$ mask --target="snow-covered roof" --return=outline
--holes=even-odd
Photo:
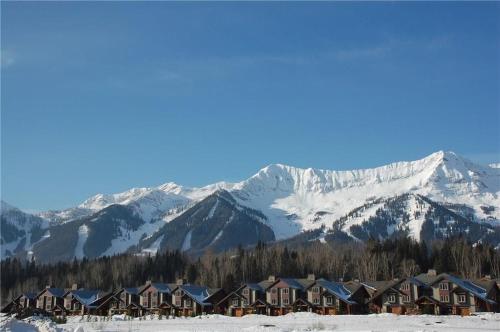
[[[156,289],[161,293],[165,293],[169,294],[172,292],[172,288],[167,284],[163,283],[152,283],[151,286],[152,286]]]
[[[86,306],[89,306],[99,298],[99,291],[95,290],[83,289],[77,289],[79,290],[74,290],[70,291],[70,294],[81,303]]]
[[[333,282],[323,279],[318,279],[316,282],[317,284],[333,295],[334,295],[345,302],[350,304],[354,304],[357,302],[350,300],[351,293],[343,284],[335,282]]]
[[[63,297],[65,293],[65,290],[60,288],[46,288],[46,290],[54,296],[57,297]]]
[[[264,288],[260,285],[257,283],[247,283],[246,286],[250,289],[260,291],[260,292],[264,292]]]
[[[487,297],[487,290],[479,286],[468,280],[461,279],[451,275],[448,275],[447,278],[448,279],[464,290],[469,292],[471,293],[475,296],[483,300],[492,304],[495,304],[496,302],[488,298]]]
[[[279,280],[285,282],[291,288],[293,288],[303,290],[304,288],[304,287],[298,280],[291,278],[280,278]]]
[[[210,305],[212,304],[210,303],[205,301],[214,293],[210,292],[209,288],[203,286],[191,285],[181,285],[180,288],[190,297],[195,301],[200,304],[205,306]]]

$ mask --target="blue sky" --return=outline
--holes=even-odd
[[[72,207],[92,194],[118,192],[136,186],[151,186],[170,181],[196,186],[222,180],[237,181],[248,177],[267,164],[279,162],[301,167],[344,169],[373,167],[394,161],[418,159],[437,150],[451,150],[482,163],[500,160],[500,4],[496,3],[274,3],[160,3],[117,2],[41,3],[2,2],[1,38],[2,199],[29,211]]]

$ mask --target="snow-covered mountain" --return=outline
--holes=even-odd
[[[75,208],[59,211],[48,211],[32,217],[42,220],[51,234],[34,245],[21,247],[8,243],[9,252],[2,250],[2,257],[32,248],[36,257],[43,259],[48,256],[64,259],[75,257],[109,255],[126,251],[149,252],[169,248],[200,252],[208,248],[223,250],[235,245],[229,238],[243,239],[237,231],[249,225],[258,230],[249,235],[250,241],[239,241],[250,245],[252,241],[291,238],[304,231],[321,229],[325,235],[334,230],[353,240],[364,240],[367,236],[386,237],[398,231],[406,232],[418,240],[449,235],[459,229],[467,233],[473,229],[476,240],[498,241],[490,234],[498,232],[500,216],[500,169],[476,164],[451,152],[439,151],[417,161],[395,163],[372,169],[337,171],[298,168],[279,164],[269,165],[248,179],[238,183],[222,182],[200,188],[184,187],[171,182],[154,188],[135,188],[122,193],[108,195],[100,194],[93,196]],[[61,237],[54,234],[64,234],[66,248],[58,255]],[[2,210],[2,223],[16,224]],[[198,234],[186,243],[188,234]],[[460,227],[447,227],[453,223],[458,223]],[[431,227],[429,218],[436,227]]]
[[[24,254],[30,254],[33,247],[33,245],[50,236],[50,232],[48,231],[49,225],[48,221],[36,216],[22,212],[22,211],[2,201],[1,203],[0,224],[0,240],[1,258],[14,256],[21,251]]]

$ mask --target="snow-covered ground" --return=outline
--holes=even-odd
[[[123,316],[114,316],[112,321],[102,321],[97,317],[91,317],[89,322],[87,318],[75,317],[69,318],[67,324],[56,325],[45,321],[37,320],[31,321],[32,326],[26,322],[4,319],[0,326],[0,331],[17,331],[21,332],[36,331],[71,332],[114,331],[218,331],[222,332],[267,331],[390,331],[500,331],[500,314],[492,314],[488,313],[470,317],[450,316],[431,316],[427,315],[413,316],[398,316],[393,314],[337,316],[322,316],[310,313],[293,313],[285,316],[273,317],[254,315],[248,315],[241,318],[213,315],[190,318],[161,319],[157,317],[140,320],[123,320]]]

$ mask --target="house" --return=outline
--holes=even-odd
[[[357,306],[352,308],[355,314],[365,314],[369,312],[368,308],[369,300],[371,296],[364,284],[357,280],[350,280],[352,281],[342,282],[343,286],[348,289],[351,294],[350,299],[356,302]]]
[[[325,279],[318,279],[307,288],[307,301],[313,305],[316,313],[325,315],[346,314],[351,314],[356,310],[355,308],[359,306],[358,303],[351,298],[352,293],[342,283],[329,281]]]
[[[468,315],[475,312],[482,311],[495,311],[498,305],[497,298],[498,287],[492,283],[476,283],[445,273],[437,275],[431,270],[426,274],[422,274],[415,277],[417,279],[427,284],[431,289],[428,294],[422,296],[415,301],[422,313]]]
[[[140,303],[140,298],[139,294],[142,288],[136,287],[130,287],[128,288],[123,288],[118,291],[98,306],[97,310],[102,311],[106,311],[107,309],[109,315],[120,314],[126,313],[131,316],[136,317],[141,316],[145,314],[147,310]]]
[[[401,289],[402,280],[392,280],[389,281],[366,282],[364,284],[372,295],[368,302],[368,308],[370,313],[390,313],[403,314],[407,311],[405,306],[408,302],[407,296]]]
[[[36,297],[36,308],[46,312],[55,316],[65,315],[66,311],[64,307],[64,298],[65,290],[61,288],[55,288],[50,286],[46,286]]]
[[[141,289],[138,294],[139,294],[140,305],[148,312],[151,313],[165,315],[169,315],[173,312],[172,299],[172,292],[177,286],[177,284],[153,283],[149,280]]]
[[[256,283],[249,283],[241,285],[241,286],[224,297],[217,303],[217,312],[232,316],[240,317],[246,314],[260,314],[264,315],[268,313],[269,305],[265,300],[265,289]]]
[[[488,307],[484,302],[479,301],[477,311],[489,311],[500,312],[500,287],[495,279],[494,281],[489,275],[484,277],[473,281],[473,283],[485,289],[487,298],[492,300],[497,303],[493,306]]]
[[[430,288],[428,285],[420,280],[413,277],[407,277],[409,278],[397,279],[389,281],[366,282],[365,285],[373,290],[372,295],[368,303],[370,312],[379,313],[412,314],[417,314],[419,309],[415,301],[419,298],[429,294]]]
[[[65,313],[69,315],[77,315],[94,314],[99,305],[103,301],[98,301],[104,298],[110,297],[114,294],[110,293],[105,293],[97,290],[83,289],[77,289],[77,285],[73,285],[72,289],[67,291],[64,295],[64,303]]]
[[[269,314],[273,316],[282,315],[295,311],[313,311],[313,305],[307,301],[307,288],[315,282],[315,276],[311,274],[306,279],[284,278],[276,278],[275,276],[271,276],[265,281],[258,284],[265,289],[266,296],[265,301],[270,305]]]
[[[213,313],[216,305],[224,296],[224,291],[220,288],[210,288],[202,286],[187,284],[178,284],[173,290],[171,293],[173,312],[176,316],[194,316],[204,314]]]
[[[36,298],[37,294],[32,292],[23,293],[15,298],[4,307],[0,311],[2,313],[6,314],[10,314],[18,312],[22,310],[31,309],[36,308]]]

